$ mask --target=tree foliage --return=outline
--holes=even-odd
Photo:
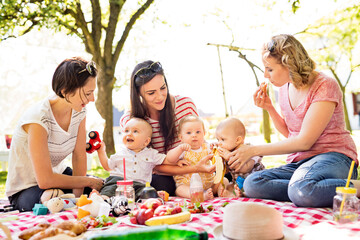
[[[319,65],[318,67],[330,71],[339,84],[343,94],[343,101],[345,109],[345,116],[347,129],[351,131],[351,129],[345,98],[346,88],[351,79],[353,72],[359,70],[360,64],[358,56],[359,55],[360,43],[359,39],[360,37],[360,4],[356,4],[343,9],[335,11],[331,16],[323,18],[307,28],[302,33],[308,34],[309,38],[315,43],[317,47],[313,54],[315,60]]]
[[[0,4],[0,42],[9,38],[22,36],[34,29],[47,28],[65,32],[80,38],[84,44],[85,50],[93,56],[93,60],[97,63],[100,70],[98,78],[98,97],[96,100],[96,108],[105,121],[105,126],[103,138],[107,145],[107,151],[110,155],[115,152],[113,136],[113,127],[112,92],[116,80],[114,76],[116,65],[125,43],[133,26],[143,13],[147,10],[154,0],[144,0],[140,1],[132,0],[109,0],[108,2],[97,0],[54,0],[2,0]]]

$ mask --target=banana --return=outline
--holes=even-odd
[[[211,161],[212,161],[212,164],[215,164],[216,161],[215,156],[219,156],[219,152],[218,154],[217,149],[215,146],[212,151],[213,155],[214,155]]]
[[[191,213],[187,211],[183,211],[183,212],[175,214],[162,216],[157,217],[153,217],[145,221],[145,225],[151,226],[164,225],[168,225],[181,223],[185,222],[189,220],[191,216]]]
[[[219,156],[214,156],[215,160],[216,168],[216,173],[214,179],[214,184],[216,184],[220,182],[221,182],[222,178],[223,180],[224,169],[225,171],[223,161],[221,157]]]

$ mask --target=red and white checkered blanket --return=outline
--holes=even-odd
[[[299,235],[299,239],[303,240],[314,239],[334,239],[338,240],[349,239],[360,239],[360,222],[351,223],[342,225],[332,221],[332,211],[328,208],[303,208],[297,207],[293,204],[288,202],[280,202],[269,200],[242,198],[215,198],[215,199],[204,202],[204,206],[213,205],[214,210],[208,213],[198,214],[192,214],[191,221],[176,226],[179,227],[197,231],[207,231],[210,239],[214,239],[213,231],[215,227],[222,223],[223,209],[222,205],[226,202],[255,202],[265,204],[273,207],[282,213],[285,225],[293,230]],[[77,210],[71,210],[53,214],[35,216],[32,212],[27,212],[10,215],[0,215],[0,223],[5,217],[14,216],[19,218],[16,220],[1,222],[11,230],[13,239],[17,239],[18,234],[23,230],[30,228],[36,225],[40,222],[46,221],[50,223],[59,223],[66,220],[76,219],[77,215]],[[128,216],[123,216],[118,218],[118,223],[104,231],[113,231],[115,227],[117,232],[121,229],[135,228],[127,222]],[[170,197],[170,202],[181,202],[185,199],[174,197]],[[4,233],[0,229],[0,240],[5,238]],[[97,233],[91,230],[92,235]],[[90,232],[83,236],[89,236]]]

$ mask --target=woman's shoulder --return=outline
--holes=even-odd
[[[175,95],[174,97],[175,101],[175,103],[180,104],[185,103],[189,103],[194,104],[194,100],[193,102],[192,98],[184,96],[179,95]]]
[[[340,86],[339,85],[337,81],[333,78],[321,72],[317,75],[317,76],[312,86],[311,85],[312,91],[317,92],[321,91],[322,92],[328,92],[332,93],[337,92],[341,92]]]
[[[131,114],[132,113],[128,110],[127,109],[121,117],[119,122],[120,124],[120,128],[123,129],[126,124],[130,119]]]
[[[190,112],[191,114],[198,115],[197,108],[194,102],[190,97],[186,97],[178,95],[176,95],[175,97],[174,95],[175,103],[175,114],[186,111]]]
[[[24,113],[22,117],[23,120],[42,120],[47,119],[50,115],[51,111],[50,110],[50,104],[48,99],[43,99],[45,100],[36,103],[28,108]]]

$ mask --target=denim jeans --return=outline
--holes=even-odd
[[[280,201],[292,201],[296,206],[303,207],[331,207],[333,202],[333,198],[336,194],[336,187],[345,186],[352,160],[344,154],[333,152],[328,152],[311,157],[295,163],[290,163],[276,168],[268,169],[250,174],[245,180],[244,184],[244,188],[246,196],[253,198],[270,199]],[[357,169],[355,164],[351,179],[357,179]],[[350,181],[350,187],[353,187],[352,183]]]
[[[32,211],[32,209],[36,203],[41,203],[40,199],[45,189],[41,189],[36,185],[23,190],[13,195],[8,198],[10,202],[14,207],[14,209],[16,209],[22,212],[25,211]],[[68,175],[72,176],[72,169],[69,167],[67,167],[62,174]],[[88,187],[84,187],[84,194],[88,194],[89,195],[92,189]],[[72,193],[72,189],[62,189],[64,193]]]

